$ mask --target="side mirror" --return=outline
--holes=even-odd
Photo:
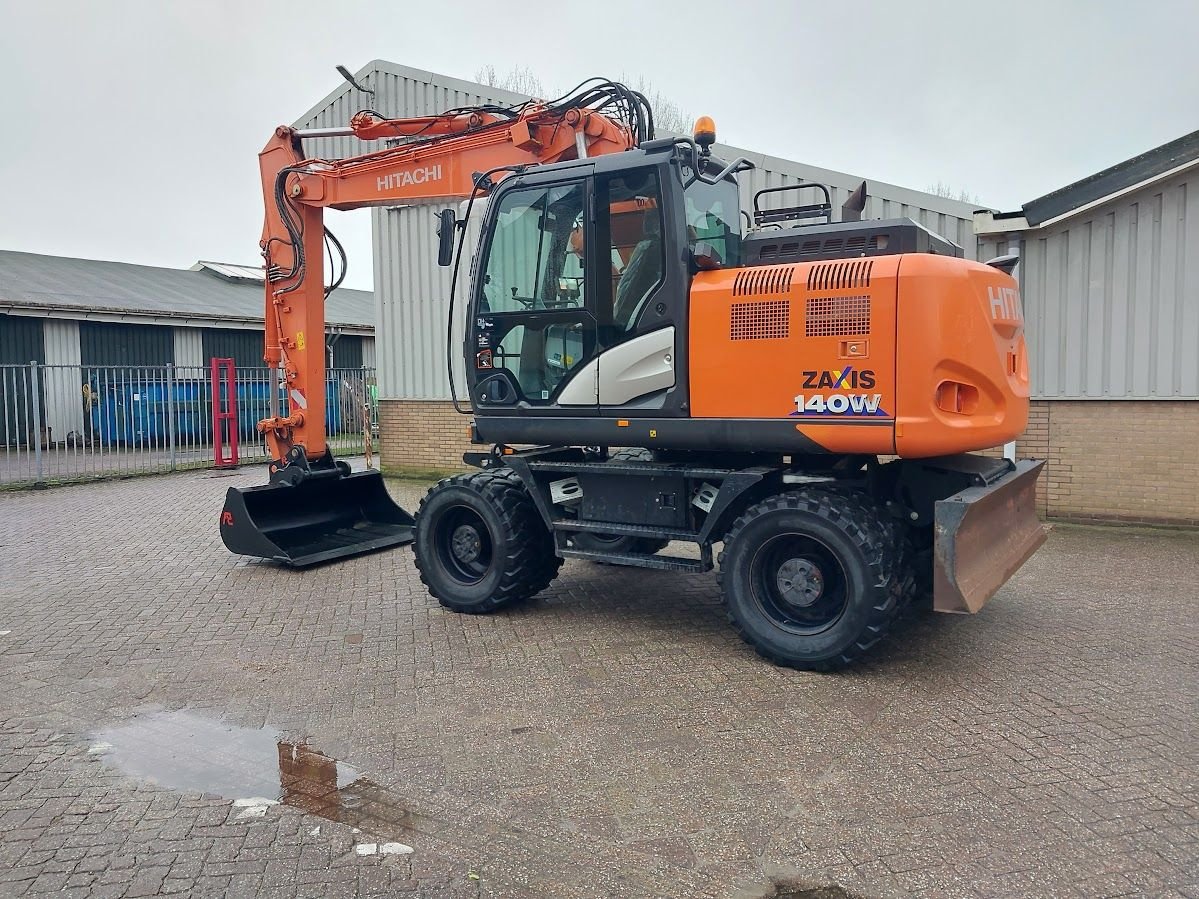
[[[438,258],[438,265],[444,267],[452,264],[454,251],[454,235],[457,222],[455,211],[451,207],[441,211],[438,215],[439,223],[437,232],[439,237]]]

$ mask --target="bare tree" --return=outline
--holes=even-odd
[[[935,196],[956,200],[967,203],[975,204],[979,204],[979,198],[975,195],[964,189],[959,190],[944,182],[939,180],[934,184],[930,185],[926,188],[926,192]]]
[[[654,115],[655,125],[658,129],[683,134],[691,134],[694,118],[678,104],[666,97],[642,75],[632,79],[622,73],[621,80],[646,96]],[[488,64],[477,69],[474,76],[477,83],[506,90],[526,96],[544,99],[556,96],[562,92],[555,89],[548,90],[540,78],[528,67],[515,66],[505,74],[498,73],[494,65]]]
[[[498,74],[494,65],[485,65],[475,72],[476,82],[538,99],[547,99],[550,95],[540,78],[527,67],[514,67],[507,73],[503,75]]]
[[[658,129],[685,135],[691,134],[694,122],[694,116],[674,101],[667,98],[643,76],[638,76],[631,82],[631,86],[646,97],[653,111],[655,126]],[[623,73],[622,78],[627,84],[631,81]]]

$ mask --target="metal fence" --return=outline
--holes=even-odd
[[[213,393],[210,369],[175,366],[88,366],[27,364],[0,366],[0,488],[153,473],[213,465]],[[337,456],[362,453],[368,412],[373,441],[378,437],[378,404],[374,369],[329,369],[326,384],[326,429],[331,449]],[[238,450],[240,462],[266,462],[268,455],[256,422],[268,416],[272,386],[269,368],[237,368],[236,373]],[[281,415],[289,412],[286,393],[276,385]]]

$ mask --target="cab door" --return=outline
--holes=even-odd
[[[600,348],[592,365],[596,371],[599,404],[604,412],[620,415],[628,409],[663,411],[667,392],[675,387],[677,362],[674,294],[685,294],[685,289],[667,290],[668,233],[661,167],[645,166],[612,171],[596,178],[597,237],[600,242],[595,300]]]
[[[572,170],[573,177],[513,186],[492,201],[489,213],[490,233],[477,262],[472,320],[468,330],[468,379],[475,408],[492,415],[553,409],[556,414],[593,414],[598,399],[595,373],[585,374],[586,364],[596,354],[597,328],[595,311],[596,275],[588,262],[594,253],[592,185],[586,171]]]

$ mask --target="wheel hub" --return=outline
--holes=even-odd
[[[455,558],[464,563],[470,563],[475,561],[480,557],[482,550],[482,540],[476,528],[467,523],[456,528],[451,537],[451,548]]]
[[[776,584],[780,597],[788,604],[799,607],[809,607],[816,603],[821,597],[824,591],[824,578],[819,567],[807,559],[793,558],[787,560],[780,565],[776,577]]]

